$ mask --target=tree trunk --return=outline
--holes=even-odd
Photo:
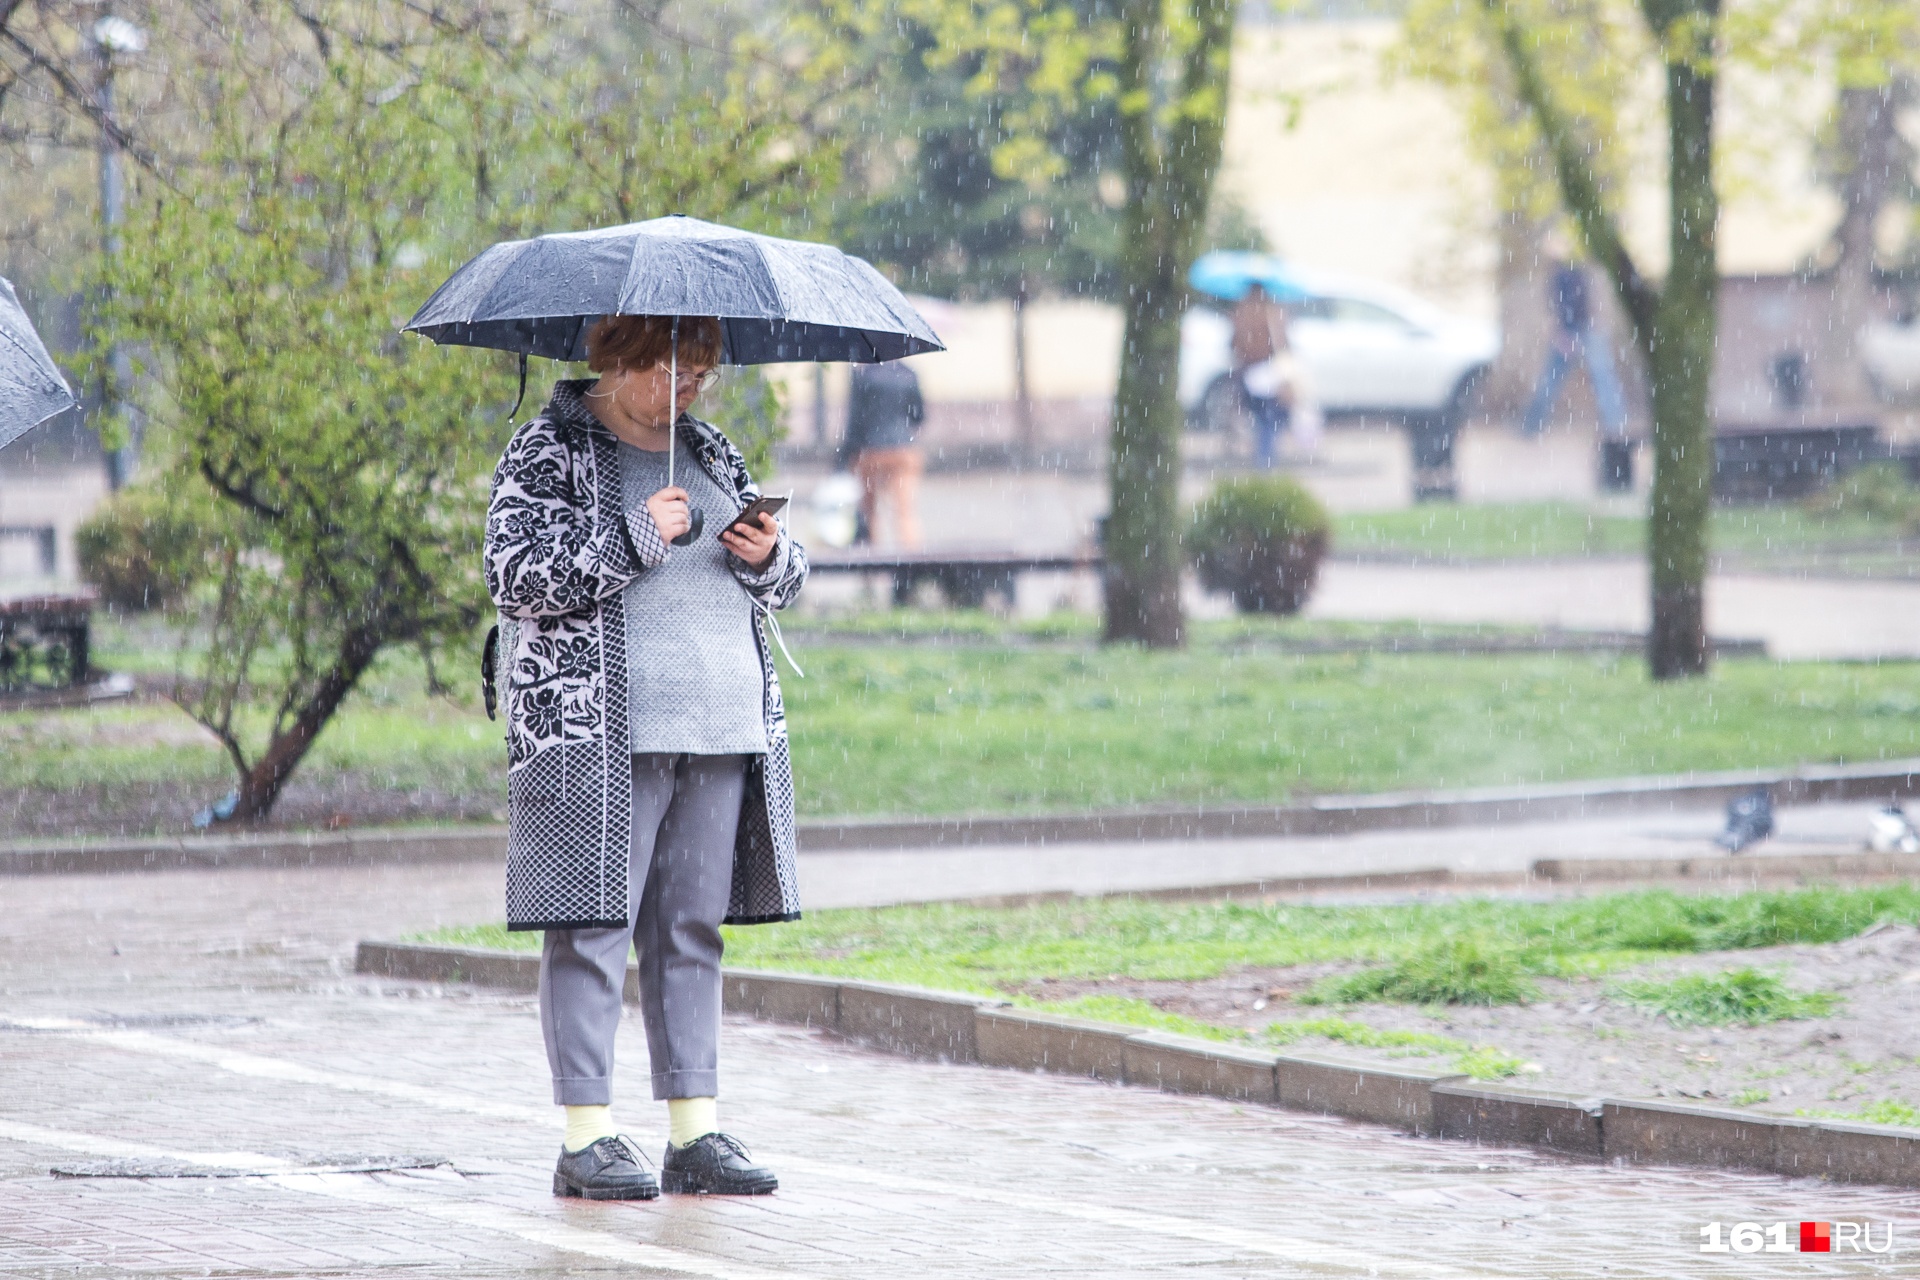
[[[263,756],[242,776],[232,814],[222,823],[243,823],[261,820],[269,815],[284,785],[331,718],[380,651],[383,638],[366,630],[348,633],[335,662],[297,712],[291,724],[274,736]]]
[[[1652,387],[1654,474],[1648,528],[1652,622],[1648,640],[1651,675],[1660,680],[1705,674],[1709,660],[1704,614],[1713,447],[1709,401],[1718,323],[1717,196],[1713,180],[1715,83],[1711,72],[1677,59],[1666,68],[1669,134],[1670,266],[1650,331],[1643,335]]]
[[[1028,281],[1022,274],[1012,297],[1013,315],[1013,366],[1015,389],[1015,409],[1018,457],[1023,464],[1032,464],[1038,456],[1037,434],[1028,371],[1028,351],[1026,313],[1029,297]]]
[[[1109,476],[1112,499],[1105,537],[1106,640],[1138,641],[1154,647],[1177,647],[1184,643],[1184,617],[1180,600],[1181,542],[1179,529],[1180,417],[1175,391],[1181,308],[1175,282],[1148,280],[1128,283],[1122,357],[1113,415]]]
[[[1177,400],[1181,321],[1186,301],[1185,275],[1198,249],[1222,152],[1236,0],[1186,0],[1180,19],[1191,26],[1174,39],[1162,0],[1126,0],[1118,16],[1125,40],[1117,68],[1120,142],[1129,199],[1123,221],[1120,274],[1125,288],[1123,346],[1110,443],[1110,508],[1105,537],[1105,639],[1176,648],[1185,642],[1181,597],[1182,543],[1179,498],[1181,416]],[[1178,50],[1178,61],[1169,68],[1169,46]],[[1154,105],[1169,95],[1173,110]]]
[[[1874,226],[1887,197],[1899,147],[1893,88],[1889,86],[1845,89],[1840,92],[1838,129],[1840,162],[1847,167],[1841,181],[1842,216],[1833,236],[1837,256],[1832,273],[1829,319],[1815,391],[1821,405],[1850,411],[1874,404],[1876,397],[1855,343],[1860,329],[1874,318]]]

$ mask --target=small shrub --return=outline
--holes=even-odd
[[[1920,533],[1920,489],[1911,484],[1902,464],[1894,462],[1883,462],[1855,469],[1824,487],[1805,501],[1813,514],[1842,518],[1858,518],[1898,525],[1904,534]]]
[[[1288,615],[1298,612],[1310,596],[1328,545],[1331,521],[1324,507],[1302,485],[1282,477],[1252,477],[1225,481],[1195,508],[1188,534],[1188,551],[1205,587],[1230,594],[1238,611]]]
[[[1830,942],[1852,937],[1874,923],[1880,914],[1872,903],[1819,894],[1797,893],[1761,893],[1717,903],[1716,920],[1702,919],[1701,950],[1726,950],[1766,947],[1791,943]]]
[[[1416,953],[1394,964],[1320,982],[1299,997],[1305,1003],[1350,1003],[1378,1001],[1424,1004],[1493,1005],[1523,1003],[1537,995],[1537,987],[1527,975],[1528,965],[1514,952],[1485,948],[1474,938],[1464,936]]]
[[[1802,993],[1791,989],[1777,977],[1748,967],[1712,975],[1694,974],[1663,982],[1646,980],[1621,983],[1613,989],[1616,997],[1631,1005],[1663,1016],[1676,1025],[1756,1025],[1768,1022],[1828,1015],[1839,1004],[1838,997],[1827,993]]]
[[[131,612],[167,609],[180,602],[205,564],[217,538],[209,518],[193,514],[189,503],[147,487],[130,487],[114,495],[76,529],[76,548],[82,577],[99,590],[104,603]]]
[[[1748,1106],[1766,1102],[1772,1098],[1768,1090],[1757,1088],[1749,1088],[1734,1094],[1730,1100],[1734,1106]]]
[[[1478,1046],[1457,1056],[1454,1063],[1456,1069],[1474,1079],[1487,1080],[1509,1079],[1527,1069],[1527,1064],[1522,1060],[1490,1046]]]

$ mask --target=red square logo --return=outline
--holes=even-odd
[[[1800,1225],[1800,1241],[1799,1248],[1801,1252],[1831,1252],[1832,1247],[1831,1222],[1802,1221]]]

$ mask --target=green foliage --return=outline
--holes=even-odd
[[[764,479],[773,469],[775,447],[785,434],[785,419],[778,387],[756,367],[728,368],[716,387],[705,393],[693,411],[699,417],[714,422],[741,451],[753,476]]]
[[[1291,1020],[1272,1023],[1261,1032],[1262,1037],[1275,1044],[1290,1045],[1307,1038],[1321,1038],[1337,1043],[1362,1047],[1395,1050],[1407,1056],[1426,1056],[1437,1053],[1464,1053],[1472,1047],[1466,1042],[1432,1033],[1380,1029],[1367,1024],[1338,1018],[1316,1018]]]
[[[75,541],[82,577],[100,591],[103,602],[128,613],[171,609],[185,600],[194,584],[202,578],[208,558],[218,556],[232,537],[231,520],[212,504],[212,493],[190,482],[172,491],[149,484],[122,489],[94,511],[76,530]]]
[[[1881,1099],[1868,1104],[1852,1112],[1799,1109],[1795,1114],[1799,1116],[1835,1119],[1865,1123],[1920,1128],[1920,1108],[1895,1099]]]
[[[1301,483],[1283,476],[1249,476],[1222,481],[1194,509],[1189,543],[1197,554],[1210,553],[1246,538],[1271,542],[1306,537],[1325,537],[1331,529],[1331,519],[1325,507]]]
[[[1287,615],[1298,612],[1312,592],[1327,545],[1331,521],[1324,507],[1304,486],[1286,477],[1247,477],[1222,482],[1194,508],[1186,537],[1188,552],[1207,588],[1230,593],[1240,611]]]
[[[943,989],[1006,991],[1044,979],[1127,979],[1203,980],[1240,968],[1347,962],[1396,965],[1411,957],[1430,958],[1457,942],[1515,973],[1584,972],[1697,949],[1704,940],[1655,952],[1634,945],[1656,935],[1644,928],[1622,928],[1623,923],[1666,913],[1678,896],[1662,891],[1641,891],[1554,902],[1471,899],[1397,906],[1327,906],[1102,898],[1001,909],[945,904],[881,909],[812,911],[800,922],[729,930],[730,963],[874,979],[889,976]],[[1899,885],[1860,889],[1809,889],[1795,896],[1846,898],[1853,919],[1920,921],[1920,886]],[[510,938],[498,925],[433,936],[480,945],[537,945],[537,938]],[[1750,893],[1699,897],[1717,916],[1746,914]]]
[[[485,603],[476,568],[488,468],[499,441],[476,428],[489,398],[470,367],[392,333],[427,282],[398,257],[401,246],[427,241],[460,179],[437,141],[461,120],[460,65],[436,59],[423,82],[394,97],[381,92],[399,69],[358,55],[336,63],[280,127],[262,136],[243,112],[234,112],[210,148],[205,167],[182,176],[183,195],[148,199],[135,208],[126,252],[113,270],[113,332],[153,349],[166,398],[154,406],[174,454],[158,483],[185,490],[199,477],[253,536],[204,563],[210,598],[199,693],[189,709],[221,740],[241,775],[241,817],[261,815],[327,718],[384,646],[410,642],[430,652],[469,632]],[[257,681],[275,709],[256,748],[237,713],[253,698]],[[258,661],[270,649],[283,656],[269,666]]]
[[[1902,463],[1884,462],[1855,469],[1835,480],[1807,499],[1805,505],[1812,514],[1830,519],[1851,519],[1890,525],[1909,535],[1920,534],[1920,489],[1911,484]]]
[[[189,710],[220,742],[240,778],[235,819],[258,819],[380,652],[397,645],[418,649],[430,665],[453,648],[462,664],[487,600],[477,570],[489,475],[509,427],[498,418],[509,360],[466,348],[440,349],[394,331],[448,271],[491,240],[676,210],[773,231],[799,230],[837,177],[838,145],[809,123],[847,89],[815,64],[841,13],[831,6],[797,6],[808,22],[701,10],[676,28],[667,7],[590,12],[521,30],[513,12],[426,13],[402,7],[344,4],[305,16],[268,70],[248,39],[285,35],[259,14],[235,23],[232,47],[200,67],[217,103],[187,162],[135,199],[99,337],[150,351],[155,483],[171,500],[210,489],[235,535],[198,562]],[[753,458],[768,459],[780,416],[772,386],[756,372],[733,379],[709,410]]]
[[[1236,0],[1134,0],[1082,10],[1069,0],[1038,0],[1023,6],[992,0],[906,0],[903,11],[933,35],[930,69],[966,68],[974,96],[1009,95],[1012,108],[1002,113],[1004,136],[992,149],[994,173],[1040,188],[1068,172],[1068,160],[1052,142],[1055,127],[1094,104],[1112,108],[1121,176],[1111,201],[1121,212],[1116,274],[1125,306],[1124,351],[1114,405],[1109,481],[1113,499],[1106,527],[1106,637],[1168,648],[1182,643],[1184,621],[1179,600],[1178,464],[1182,416],[1175,397],[1186,273],[1201,247],[1223,144]]]
[[[1490,1046],[1479,1046],[1460,1055],[1453,1061],[1456,1069],[1474,1079],[1487,1080],[1497,1080],[1508,1079],[1523,1072],[1527,1065],[1524,1061]]]
[[[1499,209],[1533,224],[1557,218],[1561,205],[1551,160],[1537,122],[1518,100],[1512,73],[1499,46],[1498,35],[1479,6],[1444,0],[1410,0],[1392,62],[1397,69],[1445,87],[1462,107],[1468,140],[1492,170]],[[1647,55],[1645,32],[1618,0],[1518,0],[1511,11],[1529,31],[1542,74],[1552,83],[1557,99],[1577,115],[1602,187],[1612,195],[1625,189],[1634,158],[1626,128],[1637,104],[1636,65]]]
[[[1044,125],[1043,151],[1061,158],[1059,164],[1010,170],[1008,151],[1034,123],[1024,109],[1028,98],[1018,85],[979,83],[979,57],[943,58],[934,31],[911,19],[903,23],[894,56],[882,71],[885,88],[873,98],[866,146],[853,167],[867,187],[849,206],[842,232],[848,245],[912,289],[949,297],[1024,299],[1050,293],[1111,296],[1120,230],[1119,214],[1102,196],[1103,180],[1110,191],[1119,166],[1111,102],[1077,101]]]
[[[1423,1004],[1496,1005],[1528,1002],[1538,994],[1537,986],[1527,977],[1525,961],[1516,953],[1489,946],[1478,936],[1459,936],[1400,959],[1394,964],[1320,982],[1300,997],[1303,1003],[1317,1004],[1380,1001]]]
[[[1748,967],[1712,975],[1693,974],[1662,982],[1649,980],[1620,983],[1612,993],[1627,1003],[1664,1017],[1677,1026],[1742,1024],[1754,1025],[1781,1020],[1824,1016],[1832,1012],[1840,1000],[1830,993],[1800,993],[1788,987],[1777,977]]]
[[[1299,1019],[1271,1024],[1260,1034],[1269,1044],[1290,1045],[1307,1038],[1321,1038],[1337,1044],[1387,1050],[1390,1057],[1450,1055],[1454,1069],[1473,1078],[1485,1080],[1507,1079],[1523,1071],[1526,1063],[1492,1046],[1475,1046],[1463,1040],[1427,1032],[1387,1030],[1340,1018]]]

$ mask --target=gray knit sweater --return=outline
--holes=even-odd
[[[716,537],[740,508],[691,458],[681,457],[674,479],[705,514],[705,531],[690,546],[670,548],[664,562],[643,572],[624,588],[628,638],[631,750],[636,753],[761,754],[767,750],[761,663],[753,632],[753,604],[732,571],[729,553]],[[647,498],[666,485],[667,454],[639,449],[623,442],[618,445],[624,506],[643,515]]]

